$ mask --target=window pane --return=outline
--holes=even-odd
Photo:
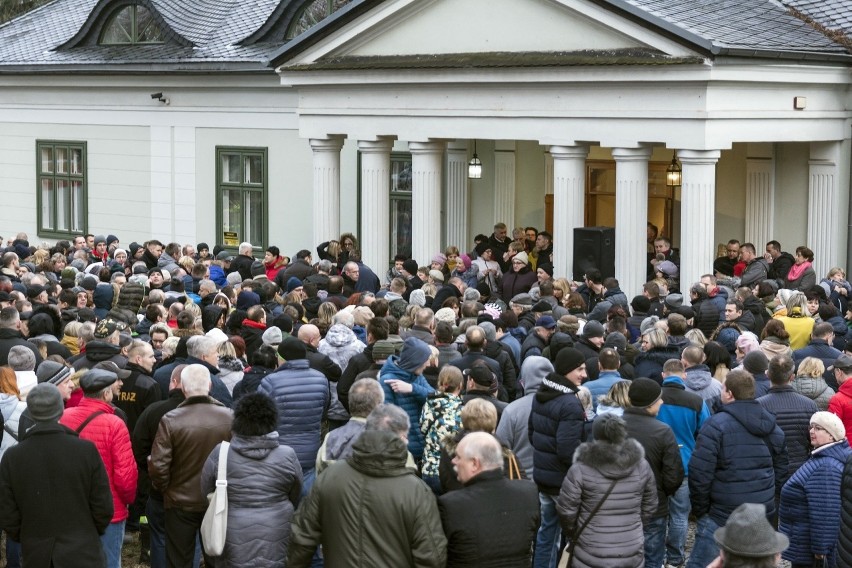
[[[82,175],[82,166],[83,168],[82,159],[82,148],[69,148],[70,158],[70,174],[75,175]]]
[[[53,207],[53,184],[52,179],[41,179],[41,212],[43,229],[53,229],[53,225],[51,212]]]
[[[411,192],[412,185],[411,184],[411,161],[394,160],[391,165],[392,169],[391,174],[391,192]]]
[[[56,179],[56,230],[65,231],[69,230],[70,206],[70,181],[63,179]]]
[[[245,183],[250,184],[263,184],[263,165],[261,156],[245,156]]]
[[[332,10],[333,12],[338,10],[351,2],[351,0],[332,0]]]
[[[410,199],[391,198],[391,246],[393,249],[390,255],[401,254],[410,257],[412,249],[411,228],[412,203]]]
[[[222,167],[222,181],[225,183],[241,183],[240,166],[241,160],[239,154],[221,154]]]
[[[163,35],[150,12],[142,6],[136,6],[136,19],[137,43],[158,43],[163,41]]]
[[[58,147],[55,149],[56,155],[56,174],[68,174],[68,148],[62,147]]]
[[[54,166],[53,161],[53,147],[42,147],[40,152],[41,156],[41,169],[42,173],[53,173]]]
[[[225,189],[222,194],[223,212],[222,210],[223,225],[222,232],[233,232],[237,234],[237,241],[243,241],[241,222],[242,212],[241,195],[241,191]]]
[[[245,201],[245,223],[247,240],[255,246],[261,246],[263,242],[262,232],[263,220],[262,193],[257,191],[244,191]]]
[[[101,38],[101,43],[106,44],[128,44],[133,42],[132,33],[133,6],[127,6],[119,11],[113,19],[109,23]]]
[[[84,229],[84,217],[85,207],[83,191],[83,183],[74,179],[71,183],[71,215],[72,225],[71,230],[77,232],[82,232]]]

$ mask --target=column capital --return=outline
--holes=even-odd
[[[707,164],[712,165],[718,162],[721,155],[721,150],[688,150],[684,149],[677,151],[677,158],[684,164],[692,164],[696,165]]]
[[[344,136],[331,136],[327,138],[311,138],[309,141],[311,147],[314,152],[339,152],[343,146],[344,140]]]
[[[612,148],[611,151],[613,158],[616,162],[645,161],[649,161],[653,148],[644,146],[633,148],[626,148],[620,147]]]
[[[548,150],[554,160],[575,159],[581,159],[585,160],[589,152],[588,146],[582,145],[563,146],[559,145],[553,145],[548,147]]]
[[[375,153],[388,153],[392,150],[394,139],[389,137],[387,138],[379,138],[375,140],[358,140],[358,147],[359,151],[366,154]]]
[[[436,139],[435,140],[421,141],[409,141],[409,151],[413,154],[442,154],[446,148],[448,140]]]

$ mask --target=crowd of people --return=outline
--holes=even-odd
[[[260,254],[249,242],[234,252],[223,247],[150,241],[123,246],[117,237],[87,235],[35,247],[20,233],[0,255],[0,526],[6,535],[6,566],[120,566],[122,547],[139,532],[142,559],[155,567],[240,566],[506,566],[552,568],[569,552],[573,567],[775,567],[781,556],[797,566],[852,566],[852,455],[846,434],[852,427],[852,342],[848,342],[852,286],[837,266],[818,282],[807,246],[788,254],[773,240],[759,258],[754,244],[732,240],[698,283],[680,283],[678,252],[648,224],[648,281],[637,291],[622,291],[616,278],[592,268],[576,280],[554,275],[551,234],[531,227],[510,230],[499,222],[491,235],[477,234],[469,251],[450,246],[427,261],[396,256],[390,268],[366,266],[353,233],[285,257],[275,245]],[[209,557],[198,540],[199,530],[216,484],[223,441],[229,508],[223,554]],[[695,544],[686,552],[689,517],[696,521]]]

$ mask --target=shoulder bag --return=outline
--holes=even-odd
[[[223,552],[225,544],[227,529],[228,503],[226,473],[229,442],[223,442],[220,446],[216,485],[214,493],[208,494],[209,504],[202,521],[201,528],[201,538],[205,553],[210,556],[220,556]]]
[[[561,556],[558,564],[558,568],[569,568],[572,566],[573,552],[580,535],[586,528],[592,519],[598,512],[605,501],[609,497],[615,486],[618,481],[614,479],[601,499],[590,513],[578,530],[576,530],[572,536],[570,544],[566,546]]]

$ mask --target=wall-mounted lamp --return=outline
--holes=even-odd
[[[474,153],[472,158],[468,163],[468,179],[481,179],[482,175],[482,163],[477,154],[476,149],[476,140],[474,140]]]
[[[671,188],[676,188],[682,186],[682,169],[677,159],[676,149],[673,153],[673,157],[671,162],[666,171],[666,185]]]
[[[162,92],[156,92],[158,93],[153,93],[150,95],[152,99],[157,100],[161,102],[165,105],[168,106],[170,103],[170,99],[165,97],[164,97]]]

